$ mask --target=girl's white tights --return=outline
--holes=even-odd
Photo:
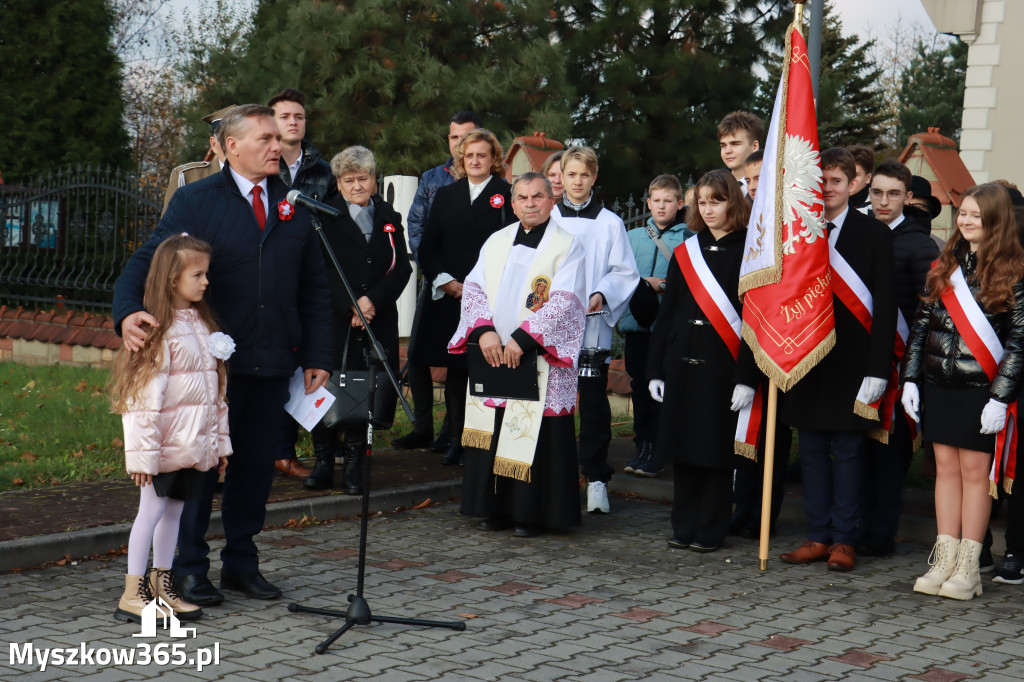
[[[131,530],[128,547],[128,575],[140,576],[145,574],[151,545],[153,550],[153,566],[161,568],[170,568],[176,547],[180,520],[184,502],[180,500],[157,496],[153,484],[140,487],[140,498],[139,509]]]

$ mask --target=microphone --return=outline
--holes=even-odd
[[[286,197],[288,202],[294,205],[301,206],[313,212],[333,217],[341,215],[339,210],[326,204],[322,203],[302,194],[299,190],[293,189],[287,193]]]

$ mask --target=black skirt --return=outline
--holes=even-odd
[[[550,530],[564,531],[581,525],[581,505],[576,456],[574,416],[543,417],[538,439],[538,443],[531,471],[531,483],[492,474],[497,442],[493,437],[491,450],[467,448],[464,457],[463,489],[461,511],[465,515],[495,518],[521,525],[540,525]],[[504,413],[504,408],[497,408],[495,420],[496,430]]]
[[[152,479],[154,490],[159,497],[168,497],[172,499],[184,501],[198,498],[201,494],[203,477],[208,473],[192,468],[156,474]]]
[[[980,434],[982,411],[989,399],[988,388],[968,387],[953,388],[936,386],[925,383],[921,388],[921,408],[922,438],[929,442],[994,454],[995,444],[995,435]]]

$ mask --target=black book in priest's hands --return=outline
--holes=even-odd
[[[539,391],[537,367],[537,349],[523,353],[518,368],[512,369],[505,365],[493,367],[484,359],[480,346],[476,343],[468,343],[468,366],[470,394],[477,397],[535,401],[539,400]]]

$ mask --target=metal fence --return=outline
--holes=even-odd
[[[77,310],[107,311],[111,309],[114,284],[129,256],[152,232],[160,218],[164,188],[147,185],[137,176],[109,167],[77,165],[60,169],[38,177],[26,185],[0,184],[0,304],[30,308],[49,309],[66,305]],[[606,204],[625,221],[627,229],[643,226],[651,214],[646,208],[646,190],[638,203],[631,197]]]
[[[627,231],[639,227],[643,227],[652,214],[647,208],[647,191],[646,188],[639,202],[635,202],[631,194],[623,204],[619,200],[615,200],[607,207],[624,221]]]
[[[51,172],[23,185],[0,184],[0,303],[45,309],[67,305],[79,310],[109,310],[115,281],[128,257],[149,236],[159,219],[162,207],[162,189],[145,186],[139,177],[108,167],[78,165]]]

